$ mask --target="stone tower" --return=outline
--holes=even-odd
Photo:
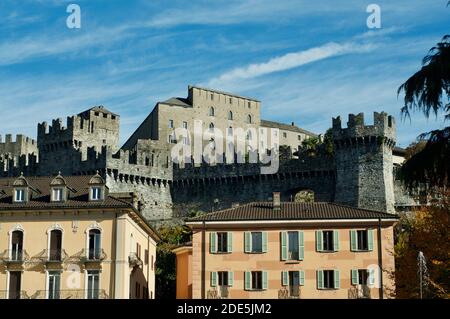
[[[357,115],[350,114],[346,128],[341,128],[341,117],[333,118],[333,134],[335,149],[336,177],[335,201],[344,204],[364,208],[394,213],[394,195],[393,174],[392,151],[396,141],[396,134],[395,119],[384,112],[380,113],[374,112],[374,125],[365,125],[363,112]]]
[[[61,119],[53,120],[51,127],[45,122],[38,124],[38,138],[39,158],[40,162],[39,167],[39,175],[52,175],[60,172],[64,175],[70,175],[77,171],[79,166],[82,162],[92,158],[92,154],[99,153],[106,148],[113,152],[117,151],[119,147],[119,125],[120,117],[101,106],[96,106],[76,115],[67,118],[67,127],[63,127]]]

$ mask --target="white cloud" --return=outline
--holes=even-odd
[[[266,62],[257,64],[251,64],[245,67],[241,67],[228,71],[217,77],[209,81],[208,85],[221,87],[238,80],[243,80],[253,78],[272,73],[299,67],[306,64],[332,57],[347,54],[368,52],[375,48],[375,45],[371,44],[346,43],[342,44],[331,42],[321,46],[301,51],[285,54],[285,55],[273,58]]]

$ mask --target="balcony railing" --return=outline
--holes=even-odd
[[[4,290],[0,290],[0,299],[30,299],[30,298],[25,291],[21,291],[13,292]]]
[[[371,294],[370,287],[366,285],[356,285],[348,290],[348,295],[349,299],[369,299],[371,298]]]
[[[68,257],[68,255],[64,249],[58,249],[54,250],[50,249],[46,249],[41,252],[35,257],[32,259],[37,259],[43,262],[48,263],[61,263],[65,261]]]
[[[295,261],[293,260],[297,261],[299,257],[299,255],[298,251],[288,251],[288,261]]]
[[[6,250],[0,254],[0,261],[6,264],[13,263],[22,263],[29,260],[31,258],[30,257],[25,250],[20,250],[15,249],[11,250]]]
[[[29,299],[109,299],[109,297],[104,289],[96,290],[85,290],[79,289],[81,290],[58,290],[54,291],[44,290],[39,290],[34,293]]]
[[[90,250],[83,249],[82,257],[82,261],[87,263],[88,262],[101,262],[106,259],[107,256],[104,250],[102,249],[88,249]]]
[[[212,289],[207,292],[207,299],[227,299],[229,296],[229,287],[227,286],[220,286],[216,289]]]
[[[285,287],[279,290],[278,294],[278,298],[281,299],[299,299],[300,297],[300,286],[296,286],[298,285],[294,286]]]
[[[131,252],[129,256],[129,262],[130,266],[142,266],[143,263],[139,256],[135,252]]]

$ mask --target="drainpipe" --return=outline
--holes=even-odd
[[[378,221],[378,242],[377,240],[378,248],[378,264],[380,276],[380,282],[379,280],[380,285],[379,290],[379,298],[382,299],[384,298],[383,291],[383,284],[382,257],[382,242],[381,237],[382,239],[381,228],[381,218],[379,218]]]
[[[206,226],[205,225],[205,221],[203,221],[202,238],[201,257],[202,258],[201,263],[201,299],[205,299],[205,258],[205,254],[206,242],[205,244],[206,237],[205,230]]]

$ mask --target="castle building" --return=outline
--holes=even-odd
[[[173,98],[159,102],[123,145],[119,146],[119,129],[120,117],[102,106],[96,106],[77,115],[68,117],[65,126],[61,119],[53,120],[50,126],[46,122],[38,124],[37,142],[28,142],[35,147],[8,148],[0,146],[0,175],[18,177],[21,171],[26,176],[55,176],[59,171],[63,175],[92,175],[99,171],[111,193],[134,193],[136,207],[145,218],[153,223],[166,222],[178,222],[193,211],[208,212],[258,200],[262,202],[271,198],[273,191],[280,191],[283,201],[293,200],[299,192],[313,192],[315,201],[335,202],[356,207],[393,213],[399,205],[404,210],[416,205],[415,201],[405,195],[400,184],[394,182],[393,170],[396,136],[395,119],[384,112],[374,114],[374,123],[365,124],[364,114],[350,115],[346,126],[342,125],[340,118],[333,119],[332,128],[334,154],[327,154],[319,150],[312,156],[298,151],[301,144],[305,139],[319,136],[295,126],[261,119],[261,102],[255,99],[195,86],[189,86],[187,98]],[[273,173],[263,173],[263,168],[270,164],[260,162],[254,163],[245,158],[243,162],[191,162],[187,159],[181,163],[174,161],[172,149],[180,142],[194,148],[195,137],[191,133],[200,122],[202,132],[219,129],[226,135],[233,132],[233,139],[244,138],[247,146],[254,146],[259,133],[265,129],[275,132],[267,141],[276,149],[285,146],[297,155],[281,159]],[[179,128],[188,130],[191,135],[186,137],[176,132]],[[217,141],[205,139],[203,143],[216,145]],[[240,130],[245,133],[243,137],[236,133]]]
[[[155,298],[155,275],[156,247],[159,237],[143,216],[130,203],[111,196],[103,178],[99,175],[65,176],[58,175],[51,177],[36,177],[0,178],[0,299],[151,299]]]
[[[396,295],[394,277],[395,265],[393,253],[394,246],[393,226],[399,217],[395,215],[337,204],[316,202],[308,203],[280,202],[280,193],[274,193],[272,202],[255,202],[189,219],[186,224],[193,230],[192,242],[174,249],[177,259],[177,298],[212,299],[232,298],[249,299],[300,299],[349,299],[371,298],[375,299],[392,298]]]

